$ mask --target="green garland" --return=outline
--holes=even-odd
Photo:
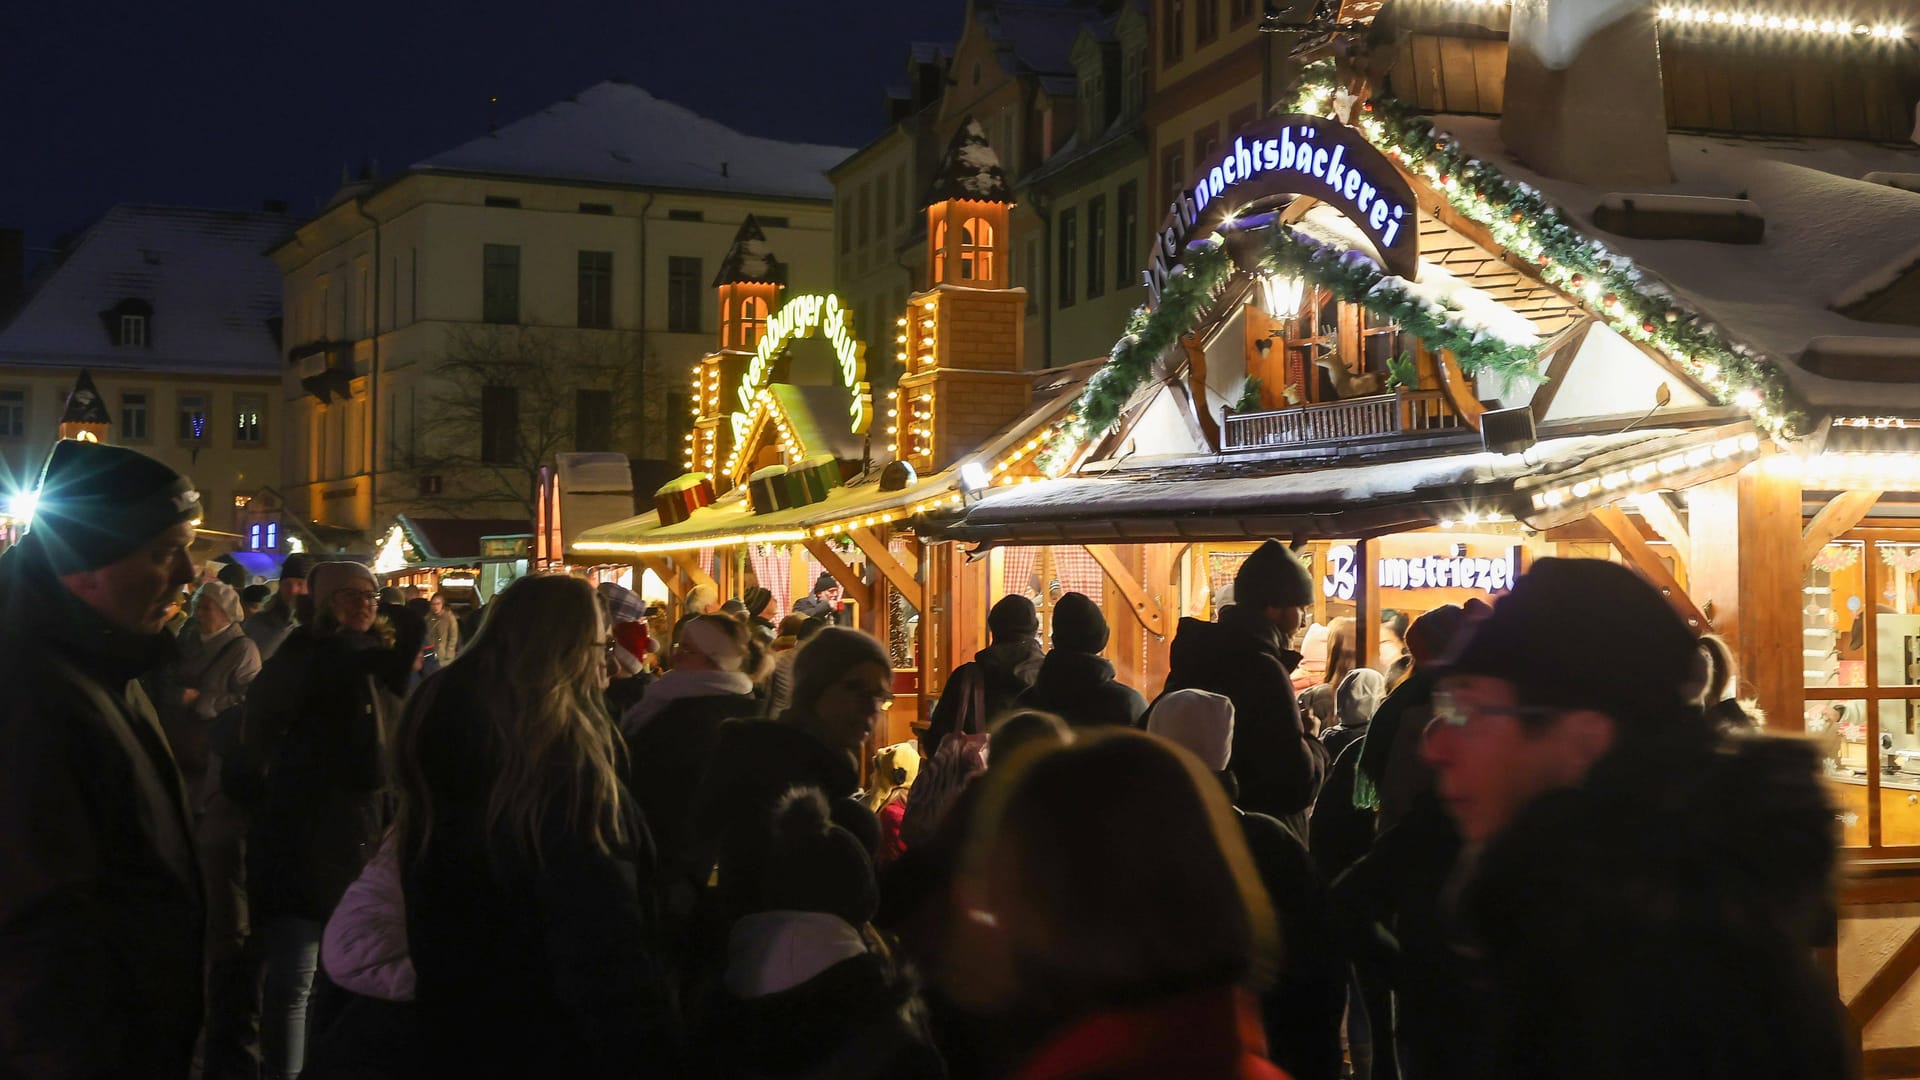
[[[1809,418],[1775,365],[1746,346],[1730,341],[1708,318],[1677,303],[1664,284],[1643,273],[1631,260],[1587,236],[1535,187],[1507,179],[1488,163],[1465,152],[1453,137],[1436,129],[1432,120],[1393,98],[1377,98],[1358,106],[1353,123],[1370,141],[1412,172],[1425,176],[1458,212],[1481,224],[1507,251],[1535,261],[1543,278],[1586,302],[1587,307],[1621,335],[1650,345],[1680,364],[1723,401],[1748,409],[1762,428],[1776,435],[1800,434],[1808,430]],[[1326,116],[1345,87],[1332,61],[1321,61],[1304,71],[1295,111]]]

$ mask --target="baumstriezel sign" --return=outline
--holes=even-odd
[[[1237,133],[1199,165],[1187,190],[1178,193],[1158,234],[1151,264],[1143,274],[1153,302],[1190,241],[1213,232],[1225,218],[1261,201],[1289,195],[1309,196],[1338,210],[1358,225],[1390,273],[1412,280],[1418,268],[1417,206],[1411,188],[1390,160],[1353,129],[1324,117],[1291,114],[1269,117]]]

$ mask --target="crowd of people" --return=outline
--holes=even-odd
[[[1244,560],[1215,618],[1180,620],[1162,693],[1150,700],[1116,679],[1099,604],[1067,592],[1044,614],[1019,595],[992,607],[989,645],[951,674],[919,739],[873,752],[893,699],[894,667],[880,641],[842,622],[830,575],[784,616],[760,587],[731,601],[697,588],[671,627],[628,589],[551,574],[515,580],[466,628],[441,598],[387,592],[363,563],[290,556],[270,597],[201,573],[191,559],[198,498],[184,476],[128,449],[63,441],[48,460],[33,528],[0,565],[0,1075],[174,1077],[575,1076],[1161,1078],[1844,1078],[1853,1069],[1842,1011],[1813,951],[1833,942],[1834,821],[1806,743],[1760,732],[1727,697],[1726,652],[1701,646],[1656,590],[1619,565],[1541,559],[1493,606],[1443,607],[1391,627],[1398,654],[1379,670],[1357,663],[1353,626],[1323,628],[1318,671],[1303,674],[1301,642],[1315,583],[1292,550],[1268,540]]]

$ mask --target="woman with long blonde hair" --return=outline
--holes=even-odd
[[[462,1075],[622,1075],[674,1069],[678,1021],[659,957],[656,921],[643,884],[653,876],[654,857],[636,803],[618,778],[622,744],[604,705],[608,632],[591,586],[578,579],[545,575],[518,580],[494,600],[479,634],[451,665],[419,687],[401,722],[395,745],[400,804],[396,830],[418,1007],[428,1060]]]

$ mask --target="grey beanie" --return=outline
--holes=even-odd
[[[803,712],[809,711],[831,682],[862,663],[876,663],[891,669],[891,660],[879,640],[857,629],[827,626],[796,648],[793,665],[792,707]]]

